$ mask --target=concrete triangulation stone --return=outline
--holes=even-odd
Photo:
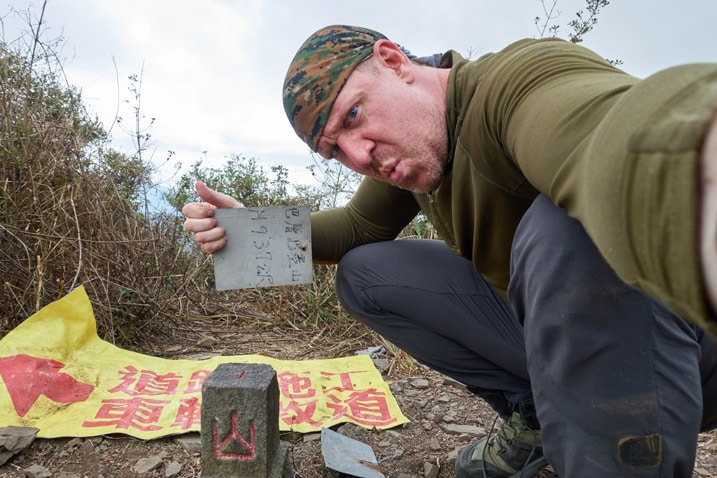
[[[289,478],[294,476],[286,445],[279,441],[279,392],[276,374],[271,366],[264,364],[220,364],[204,382],[202,388],[201,423],[202,449],[202,478],[223,478],[232,476],[246,478]]]

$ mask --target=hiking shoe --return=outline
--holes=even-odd
[[[491,478],[516,477],[526,478],[536,476],[541,469],[547,465],[547,461],[543,456],[542,442],[539,428],[533,431],[522,419],[520,413],[514,412],[510,418],[502,424],[497,434],[480,440],[470,445],[461,452],[456,461],[455,468],[455,478]]]

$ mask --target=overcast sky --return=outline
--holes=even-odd
[[[311,162],[309,151],[290,128],[281,104],[281,87],[286,69],[298,46],[314,31],[329,24],[341,23],[373,27],[420,56],[452,49],[472,57],[499,49],[520,38],[539,36],[533,18],[545,16],[540,0],[366,0],[359,2],[318,0],[49,0],[44,19],[44,37],[50,39],[62,36],[65,73],[72,84],[82,90],[86,105],[109,127],[118,109],[122,117],[131,118],[131,109],[122,101],[130,99],[128,75],[143,73],[142,108],[147,117],[157,118],[151,130],[154,158],[165,159],[168,149],[176,152],[171,162],[183,164],[183,168],[202,158],[208,166],[219,167],[232,153],[257,158],[265,167],[280,163],[288,167],[292,181],[307,184],[312,181],[305,169]],[[640,78],[675,64],[717,60],[717,2],[713,0],[652,1],[614,0],[601,13],[595,30],[587,35],[583,44],[607,58],[623,60],[623,69]],[[5,41],[13,40],[24,26],[10,10],[30,11],[38,18],[43,0],[29,2],[0,0]],[[550,22],[562,26],[558,36],[568,36],[567,24],[585,5],[584,0],[558,0],[557,7],[561,15]],[[112,131],[113,144],[128,153],[126,135],[115,127]],[[168,180],[172,168],[163,168],[161,179]]]

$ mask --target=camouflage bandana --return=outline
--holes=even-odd
[[[339,25],[332,25],[317,31],[307,39],[294,56],[286,75],[283,88],[283,102],[285,111],[290,122],[299,137],[316,153],[318,147],[318,143],[336,98],[355,67],[371,54],[375,41],[387,38],[379,32],[358,27]]]

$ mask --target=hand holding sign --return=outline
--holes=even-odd
[[[218,290],[311,283],[313,270],[310,237],[310,211],[306,206],[246,208],[233,197],[217,192],[198,180],[195,186],[198,194],[203,201],[189,203],[181,210],[187,219],[184,224],[186,230],[193,233],[195,241],[207,252],[215,254],[215,281]]]

